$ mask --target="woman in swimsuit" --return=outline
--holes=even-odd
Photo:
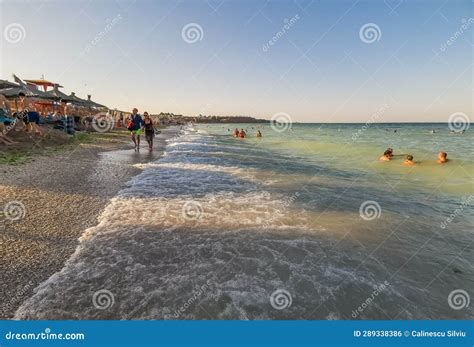
[[[149,151],[153,151],[153,138],[155,134],[153,122],[151,118],[149,116],[147,112],[144,112],[144,124],[143,126],[146,140],[149,146]]]

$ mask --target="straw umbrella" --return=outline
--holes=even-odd
[[[53,90],[48,91],[44,93],[46,97],[50,98],[51,100],[60,101],[72,102],[73,100],[71,97],[64,93],[60,91],[59,90],[59,84],[55,84],[53,88]]]
[[[8,80],[0,80],[0,91],[1,89],[14,88],[19,87],[19,85],[15,83],[7,81]]]
[[[88,99],[86,100],[86,104],[88,107],[92,107],[102,109],[108,109],[108,107],[104,105],[97,103],[91,100],[91,95],[88,95]]]
[[[71,100],[71,102],[79,106],[85,107],[88,106],[88,100],[83,99],[76,96],[74,91],[70,93],[69,97]]]

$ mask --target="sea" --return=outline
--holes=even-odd
[[[474,143],[472,129],[453,133],[446,123],[373,124],[191,124],[179,128],[167,139],[163,157],[150,162],[134,164],[141,170],[109,203],[101,215],[97,225],[84,231],[77,249],[62,270],[41,284],[15,314],[15,319],[139,319],[253,320],[282,319],[298,320],[397,319],[473,319],[474,257],[473,245]],[[394,150],[393,160],[385,162],[378,159],[389,146]],[[235,128],[247,130],[247,139],[234,138],[231,133]],[[436,162],[439,150],[448,153],[448,163],[441,165]],[[403,166],[407,154],[414,155],[415,166]],[[130,150],[124,152],[126,156],[142,155]],[[255,136],[257,129],[263,133],[261,139]]]

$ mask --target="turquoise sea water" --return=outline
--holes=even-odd
[[[86,231],[76,252],[62,271],[41,285],[34,296],[19,309],[16,318],[85,319],[105,318],[126,319],[473,319],[472,306],[463,305],[462,299],[470,299],[474,287],[473,252],[473,135],[469,129],[463,134],[450,134],[447,124],[373,124],[365,129],[362,124],[296,124],[282,132],[274,131],[269,124],[217,125],[198,124],[185,127],[168,142],[165,156],[158,161],[138,166],[144,169],[108,205],[97,226]],[[91,302],[94,293],[104,289],[110,290],[114,304],[99,311]],[[377,161],[387,147],[394,148],[395,158],[389,162]],[[249,138],[237,139],[230,135],[235,126],[248,130]],[[450,161],[444,165],[435,164],[439,150],[447,151]],[[413,154],[417,166],[403,167],[404,154]],[[254,137],[257,127],[263,132],[263,138]]]

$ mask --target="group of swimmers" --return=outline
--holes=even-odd
[[[394,155],[393,153],[393,149],[392,148],[388,148],[379,159],[382,161],[390,161]],[[448,159],[447,158],[447,153],[442,151],[438,153],[438,156],[437,163],[442,164],[447,163]],[[407,156],[406,154],[406,159],[403,163],[403,165],[408,166],[412,166],[416,164],[416,162],[414,162],[414,159],[413,155],[408,154]]]
[[[239,131],[238,128],[235,128],[233,132],[233,136],[237,138],[243,138],[247,137],[247,135],[246,130],[245,132],[243,128]],[[262,134],[260,130],[257,130],[256,135],[256,137],[262,138]]]

